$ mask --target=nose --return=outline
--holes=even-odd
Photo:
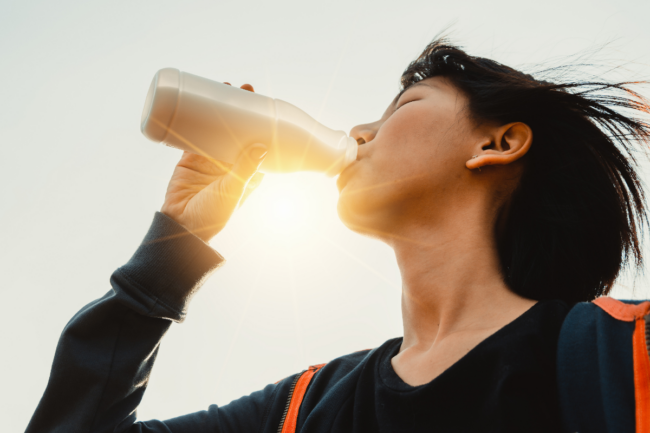
[[[358,125],[352,128],[350,132],[350,136],[356,140],[359,145],[367,143],[373,140],[379,128],[378,121],[373,123]]]

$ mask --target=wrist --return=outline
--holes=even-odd
[[[175,220],[161,212],[157,212],[150,228],[142,243],[131,259],[114,274],[114,278],[120,279],[120,286],[125,286],[127,290],[139,293],[146,310],[145,314],[161,317],[168,317],[174,320],[183,320],[190,300],[210,274],[224,262],[224,258],[201,239],[189,231]]]

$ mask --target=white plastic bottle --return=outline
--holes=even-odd
[[[288,103],[171,68],[159,70],[154,77],[147,95],[141,121],[141,131],[148,139],[233,164],[242,149],[254,143],[265,143],[270,149],[259,171],[269,173],[286,173],[300,171],[319,171],[332,176],[337,174],[357,158],[357,142],[342,131],[334,131],[322,125],[298,108]]]

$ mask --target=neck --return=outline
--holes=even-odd
[[[402,307],[404,334],[403,349],[414,346],[431,347],[451,334],[494,327],[502,322],[504,310],[520,309],[524,304],[532,302],[511,292],[503,281],[494,232],[494,221],[477,217],[485,212],[473,212],[465,208],[460,216],[455,212],[452,217],[440,224],[418,224],[413,228],[404,223],[399,233],[392,237],[390,243],[395,252],[403,282]]]

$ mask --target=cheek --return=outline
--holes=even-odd
[[[400,168],[398,175],[404,178],[411,176],[428,178],[428,185],[442,183],[451,178],[455,178],[465,168],[465,153],[464,149],[472,140],[467,135],[468,130],[463,120],[458,118],[455,113],[450,110],[439,110],[429,109],[424,104],[407,112],[400,118],[387,130],[399,145],[394,148],[388,157],[392,160],[395,166]]]
[[[438,197],[459,175],[464,166],[459,149],[463,140],[456,128],[451,127],[448,116],[433,117],[430,110],[418,110],[414,109],[395,114],[392,118],[385,122],[371,143],[356,172],[342,191],[339,199],[338,210],[341,218],[347,225],[375,226],[383,220],[392,220],[391,215],[404,213],[407,208],[421,206],[437,201]]]
[[[378,228],[385,223],[393,220],[396,213],[402,213],[406,204],[418,199],[417,197],[426,194],[431,185],[428,178],[431,174],[425,163],[420,163],[418,167],[400,160],[400,156],[396,154],[391,157],[384,158],[378,153],[363,162],[364,166],[359,165],[359,169],[342,190],[339,197],[337,209],[341,220],[351,228],[368,227]]]
[[[372,169],[375,174],[380,173],[384,182],[406,193],[412,190],[424,190],[429,189],[452,173],[459,164],[461,152],[459,152],[460,138],[457,133],[444,122],[432,120],[430,114],[426,116],[415,113],[408,114],[414,114],[394,125],[386,125],[385,135],[377,142],[377,146],[373,154]]]

